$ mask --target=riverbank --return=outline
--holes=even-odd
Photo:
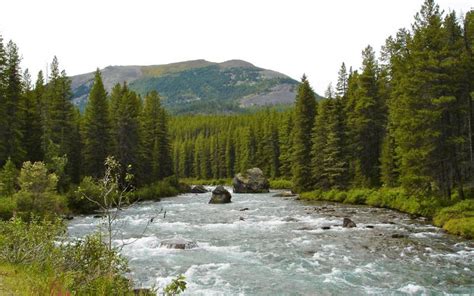
[[[470,199],[459,201],[443,200],[436,198],[410,196],[401,188],[384,188],[380,189],[353,189],[345,191],[337,190],[324,191],[318,190],[309,192],[305,192],[300,195],[300,200],[319,200],[346,203],[347,204],[360,204],[383,208],[388,208],[413,215],[422,216],[431,219],[434,225],[442,228],[450,234],[458,235],[468,239],[474,238],[474,200]]]

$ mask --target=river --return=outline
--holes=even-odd
[[[184,274],[188,283],[185,295],[403,295],[474,294],[474,241],[464,240],[449,235],[420,219],[412,219],[407,215],[389,210],[359,206],[318,202],[308,203],[291,199],[271,196],[275,193],[266,194],[233,194],[231,204],[208,204],[211,193],[187,194],[164,199],[160,202],[143,202],[121,212],[119,223],[122,233],[115,243],[129,242],[121,251],[128,258],[131,269],[130,275],[139,287],[163,287],[179,274]],[[71,237],[81,237],[96,230],[101,220],[88,216],[81,216],[71,221],[68,228]],[[182,250],[168,249],[160,246],[160,240],[179,237],[197,242],[197,248]],[[349,217],[357,224],[357,228],[342,228],[343,216]],[[400,238],[392,238],[393,234],[407,235]]]

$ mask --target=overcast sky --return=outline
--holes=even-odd
[[[336,80],[339,67],[343,61],[359,69],[361,51],[368,43],[378,51],[388,36],[394,34],[400,27],[408,27],[413,21],[413,17],[420,8],[424,0],[285,0],[171,0],[167,1],[155,0],[84,0],[80,1],[48,0],[37,1],[15,0],[2,0],[0,7],[0,33],[6,40],[13,39],[18,45],[23,58],[23,66],[35,73],[40,70],[56,55],[62,68],[70,75],[80,74],[111,65],[142,65],[159,64],[198,59],[220,62],[231,59],[243,59],[261,67],[279,71],[298,80],[306,72],[314,89],[322,95],[329,83]],[[466,13],[474,4],[471,0],[437,0],[440,7],[446,11],[453,10]]]

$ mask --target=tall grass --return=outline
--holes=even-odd
[[[318,190],[302,193],[299,199],[308,200],[318,200],[338,202],[353,204],[363,204],[372,206],[392,209],[411,214],[423,216],[432,219],[434,224],[446,230],[447,232],[469,238],[474,238],[474,200],[455,201],[445,200],[439,198],[426,196],[417,196],[411,195],[401,188],[382,188],[378,189],[352,189],[347,191],[335,190],[335,189],[327,191]]]

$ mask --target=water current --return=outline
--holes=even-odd
[[[163,287],[179,274],[183,274],[188,282],[185,295],[435,295],[464,294],[474,295],[474,241],[465,240],[445,234],[442,230],[430,225],[421,218],[413,219],[407,215],[385,209],[321,202],[308,203],[289,198],[273,197],[273,192],[268,194],[233,194],[231,204],[207,204],[212,193],[188,194],[164,199],[160,202],[144,202],[122,211],[117,225],[121,232],[114,241],[117,246],[126,243],[121,252],[128,259],[131,270],[129,275],[139,287]],[[102,220],[89,215],[74,218],[69,225],[69,232],[72,237],[81,237],[98,229]],[[198,247],[182,250],[160,247],[160,241],[172,238],[182,238],[196,242]],[[342,228],[343,217],[349,217],[357,224],[357,228]]]

